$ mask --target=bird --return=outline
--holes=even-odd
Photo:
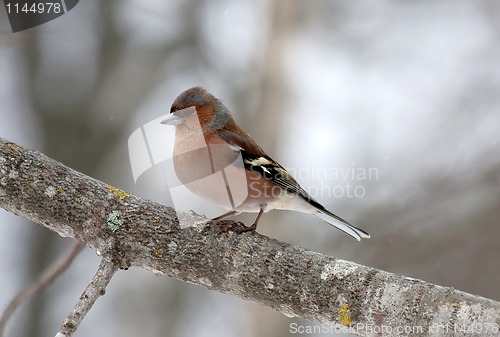
[[[160,124],[175,125],[175,137],[173,153],[174,172],[184,186],[193,193],[225,208],[229,211],[211,220],[220,220],[245,212],[258,213],[253,225],[240,227],[239,232],[255,231],[263,213],[274,209],[295,211],[310,214],[326,222],[359,241],[370,236],[367,232],[354,226],[344,219],[334,214],[309,195],[289,172],[262,149],[253,138],[238,126],[227,108],[221,101],[202,87],[196,86],[183,91],[171,105],[170,113]]]

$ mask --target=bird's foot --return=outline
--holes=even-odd
[[[239,234],[246,232],[255,231],[257,226],[257,223],[255,223],[250,226],[245,226],[243,223],[239,222],[238,221],[238,225],[241,225],[234,231]]]
[[[206,215],[203,214],[199,214],[193,210],[190,210],[188,213],[193,216],[195,216],[201,218],[207,219]]]

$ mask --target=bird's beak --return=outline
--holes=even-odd
[[[182,118],[172,113],[167,117],[167,118],[161,121],[161,124],[170,125],[178,125],[182,124],[183,121]]]
[[[162,121],[161,120],[161,124],[172,125],[179,125],[183,123],[185,118],[186,118],[195,114],[196,112],[196,108],[194,107],[190,107],[185,109],[175,111],[170,114],[167,118]]]

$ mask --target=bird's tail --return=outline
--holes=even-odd
[[[337,228],[353,238],[359,241],[363,238],[370,238],[370,235],[364,231],[352,225],[345,220],[338,216],[323,208],[317,210],[319,211],[313,215],[321,219],[331,225]]]

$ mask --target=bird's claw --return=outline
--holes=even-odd
[[[188,212],[190,215],[205,219],[209,219],[205,216],[207,215],[201,214],[199,214],[193,210],[189,210],[189,212]]]
[[[251,226],[247,226],[240,222],[238,222],[239,227],[235,229],[235,232],[239,234],[246,232],[256,231],[256,223],[252,224]]]

